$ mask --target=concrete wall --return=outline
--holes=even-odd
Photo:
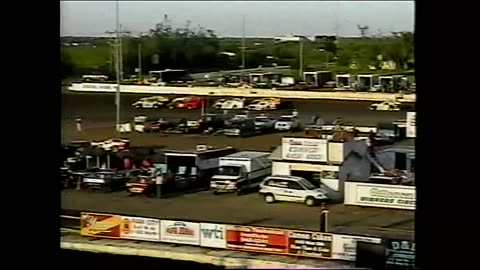
[[[397,94],[375,93],[361,92],[357,93],[353,92],[345,93],[286,90],[258,89],[227,88],[211,87],[181,87],[159,86],[120,85],[120,93],[164,94],[215,96],[257,97],[273,97],[297,99],[322,99],[368,101],[383,101],[389,99],[393,99],[400,96]],[[80,83],[75,83],[67,89],[71,91],[84,92],[116,92],[116,84]],[[403,95],[401,101],[410,102],[415,102],[416,96],[413,94],[409,95]]]

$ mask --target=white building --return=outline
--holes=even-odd
[[[271,155],[273,175],[290,175],[303,177],[317,186],[321,186],[329,190],[329,197],[335,201],[343,201],[345,182],[347,179],[368,180],[371,173],[371,162],[368,156],[367,145],[365,140],[354,140],[346,142],[335,142],[324,139],[295,137],[284,137],[282,140],[282,145],[276,148]]]

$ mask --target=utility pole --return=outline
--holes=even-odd
[[[245,52],[246,48],[245,43],[245,15],[242,15],[242,51],[241,49],[242,55],[242,79],[245,75],[245,71],[244,73],[245,67]]]
[[[142,46],[141,39],[138,44],[138,77],[140,81],[142,78],[142,65],[141,61],[142,57]]]
[[[303,76],[303,42],[302,37],[300,37],[299,42],[299,77],[302,78]]]
[[[124,80],[123,63],[123,37],[122,26],[120,23],[119,28],[119,33],[120,37],[119,38],[120,62],[120,80],[122,81]]]
[[[121,57],[120,38],[120,34],[119,30],[120,26],[119,19],[119,4],[118,0],[116,2],[116,36],[117,50],[116,73],[117,81],[116,98],[115,96],[116,104],[116,130],[120,132],[120,93],[121,71]]]

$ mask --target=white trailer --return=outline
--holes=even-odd
[[[336,75],[336,87],[340,89],[349,89],[354,87],[355,81],[355,76],[351,74],[339,74],[341,75]]]
[[[243,151],[219,158],[219,168],[216,174],[212,177],[210,187],[216,195],[221,192],[237,192],[238,195],[242,194],[245,190],[253,189],[258,187],[263,179],[271,174],[271,162],[269,158],[270,154],[271,153],[265,152]]]
[[[369,74],[367,75],[358,75],[358,82],[360,90],[375,91],[378,89],[379,80],[379,76],[377,75]]]

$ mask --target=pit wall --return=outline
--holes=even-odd
[[[120,93],[131,93],[144,94],[185,95],[216,96],[249,97],[255,98],[268,97],[275,97],[289,99],[314,99],[364,101],[382,101],[396,99],[402,102],[415,102],[416,98],[415,94],[402,95],[398,94],[359,92],[331,92],[309,91],[285,90],[261,89],[224,88],[216,87],[182,87],[160,86],[120,85]],[[74,83],[68,89],[75,92],[97,92],[112,93],[116,92],[117,84],[81,83]]]

